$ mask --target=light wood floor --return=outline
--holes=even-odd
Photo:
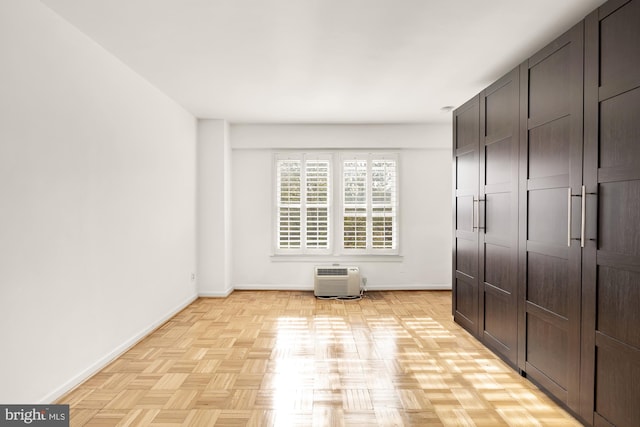
[[[272,426],[524,426],[576,426],[581,425],[530,383],[508,367],[452,321],[450,291],[370,292],[360,301],[316,300],[311,292],[237,291],[225,299],[199,299],[133,348],[58,402],[71,404],[71,426],[117,425]]]

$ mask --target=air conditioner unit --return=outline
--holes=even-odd
[[[356,296],[360,295],[360,273],[358,267],[315,267],[314,294],[320,297],[341,297]]]

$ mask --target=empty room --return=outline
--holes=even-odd
[[[640,415],[640,0],[432,0],[0,0],[0,425],[63,426],[545,426],[638,427]]]

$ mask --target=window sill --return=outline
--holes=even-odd
[[[354,262],[370,262],[374,263],[385,262],[403,262],[405,256],[397,254],[360,254],[356,255],[342,254],[335,255],[305,254],[272,254],[270,257],[272,262],[304,262],[323,263],[342,264]]]

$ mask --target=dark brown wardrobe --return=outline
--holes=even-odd
[[[518,172],[519,76],[517,68],[459,108],[454,113],[454,180],[456,184],[454,197],[455,227],[454,233],[453,312],[455,320],[511,364],[516,366],[517,356],[517,279]]]
[[[640,0],[611,0],[453,113],[454,204],[453,267],[453,318],[479,340],[586,423],[595,426],[640,426]]]

